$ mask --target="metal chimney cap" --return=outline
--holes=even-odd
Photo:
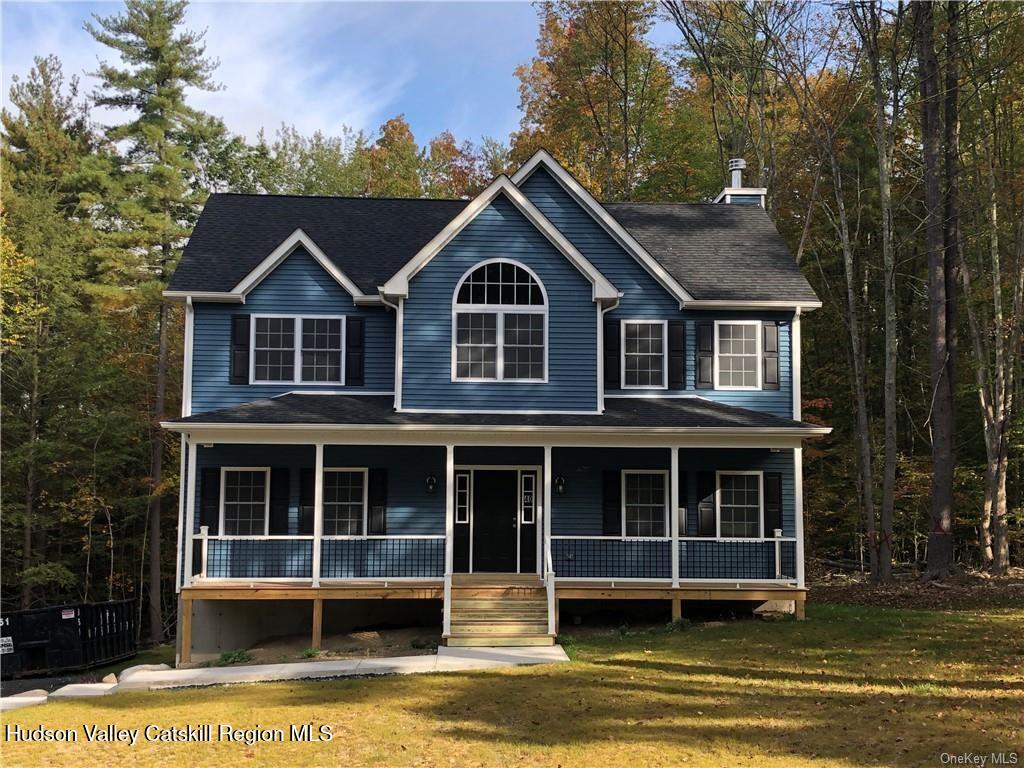
[[[728,162],[728,167],[730,171],[735,170],[744,170],[747,166],[746,161],[742,158],[731,158]]]

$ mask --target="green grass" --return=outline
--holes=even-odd
[[[711,627],[693,626],[684,631],[616,632],[571,640],[571,664],[470,673],[269,684],[167,692],[127,693],[92,700],[50,704],[8,714],[4,723],[46,727],[113,723],[126,728],[224,722],[239,727],[329,724],[336,738],[328,743],[269,743],[251,746],[228,743],[112,745],[2,744],[4,766],[132,764],[146,766],[180,764],[472,766],[767,766],[938,766],[940,752],[987,754],[1021,748],[1024,738],[1024,610],[999,609],[951,613],[810,605],[808,622],[733,622]]]

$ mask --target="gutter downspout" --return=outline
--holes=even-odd
[[[604,364],[604,316],[609,312],[614,310],[619,306],[622,294],[620,293],[613,303],[606,306],[600,306],[597,318],[597,346],[598,396],[597,409],[602,415],[605,411],[605,396],[604,381],[605,377]]]
[[[403,339],[404,335],[404,298],[399,298],[397,304],[390,302],[380,288],[381,303],[394,310],[396,314],[395,347],[394,382],[394,398],[393,407],[396,412],[402,410],[402,364],[404,349]]]

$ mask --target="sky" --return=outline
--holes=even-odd
[[[215,93],[190,92],[191,105],[223,118],[230,129],[253,140],[262,126],[270,136],[284,122],[307,134],[317,130],[336,135],[343,124],[372,132],[388,118],[403,113],[421,144],[447,127],[460,139],[478,141],[485,135],[505,140],[519,124],[518,93],[514,69],[534,55],[537,30],[537,11],[526,2],[382,2],[376,3],[310,2],[263,3],[193,2],[187,14],[189,28],[206,30],[207,54],[221,61],[214,78],[225,87]],[[86,92],[97,82],[87,74],[103,58],[114,60],[113,54],[94,41],[82,26],[93,14],[110,15],[122,9],[121,3],[51,2],[0,2],[2,93],[5,108],[12,77],[28,73],[34,56],[55,53],[62,59],[66,75],[79,74]],[[115,123],[117,116],[95,111],[92,117],[101,124]]]

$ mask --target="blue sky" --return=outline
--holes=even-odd
[[[372,131],[388,117],[404,112],[420,143],[448,127],[460,138],[505,137],[519,124],[518,91],[513,69],[533,56],[537,29],[536,9],[524,2],[430,3],[259,3],[195,2],[189,9],[189,27],[206,28],[208,53],[221,61],[216,77],[225,87],[221,92],[191,94],[193,105],[224,118],[231,130],[253,138],[261,126],[271,134],[284,121],[304,131],[337,132],[342,124]],[[120,10],[120,3],[4,3],[0,7],[2,26],[3,103],[6,107],[11,75],[25,75],[35,55],[57,53],[65,63],[65,72],[81,74],[88,90],[96,82],[82,74],[94,68],[99,57],[111,57],[81,27],[93,12],[104,16]],[[116,115],[93,113],[98,123],[116,123]]]

